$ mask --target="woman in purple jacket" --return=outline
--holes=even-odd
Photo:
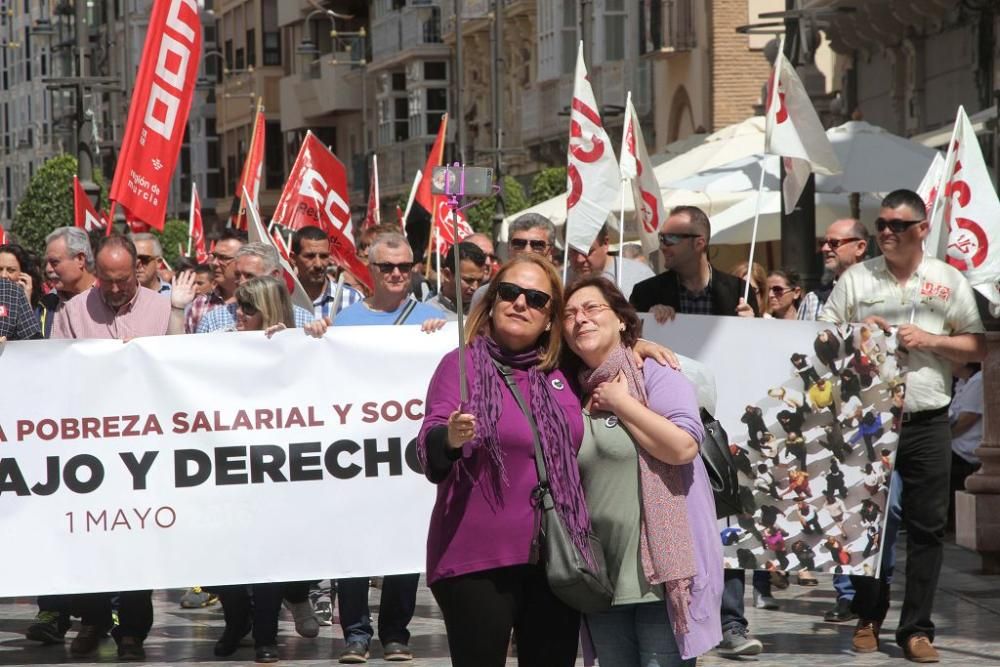
[[[633,366],[631,348],[637,339],[640,322],[633,307],[610,281],[598,276],[583,278],[567,288],[562,330],[567,345],[576,358],[584,398],[583,421],[584,438],[577,458],[594,532],[602,544],[615,595],[611,610],[586,615],[586,623],[601,667],[694,666],[696,657],[721,641],[720,609],[722,586],[722,552],[716,528],[714,500],[698,449],[704,434],[693,386],[679,371],[647,362],[640,371]]]
[[[425,419],[418,440],[418,451],[429,479],[439,485],[427,541],[427,580],[444,617],[452,662],[457,667],[504,666],[512,630],[516,639],[519,666],[570,667],[576,660],[580,615],[553,595],[533,546],[539,520],[530,496],[537,483],[532,429],[500,374],[497,364],[512,369],[514,381],[535,415],[556,506],[566,526],[582,542],[590,526],[575,457],[582,435],[581,404],[558,367],[561,345],[558,317],[562,310],[561,282],[552,264],[535,254],[524,254],[505,264],[469,317],[467,363],[470,393],[469,404],[460,406],[457,350],[447,354],[439,365],[428,388]]]

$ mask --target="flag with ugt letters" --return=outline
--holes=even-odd
[[[335,261],[372,291],[373,285],[367,266],[358,258],[353,233],[353,228],[348,200],[346,171],[343,165],[311,132],[307,133],[277,205],[272,222],[294,230],[307,226],[318,226],[326,232],[330,240],[331,254]]]
[[[130,107],[127,124],[108,198],[127,209],[126,218],[138,220],[159,230],[163,230],[170,185],[182,143],[196,81],[199,61],[202,50],[202,29],[197,0],[154,0]]]
[[[785,169],[783,192],[785,211],[793,210],[812,172],[828,175],[840,173],[841,167],[807,92],[794,68],[779,49],[774,69],[769,78],[767,90],[765,132],[765,154],[782,156]]]
[[[638,229],[643,252],[647,254],[655,252],[659,248],[658,232],[666,217],[659,186],[647,151],[636,111],[631,101],[631,92],[626,102],[625,119],[620,164],[621,177],[630,180],[634,199],[634,207],[639,224]]]
[[[585,254],[589,253],[590,247],[605,223],[620,193],[620,177],[619,166],[613,152],[611,143],[601,121],[595,96],[589,81],[583,55],[583,41],[579,44],[570,117],[570,129],[567,162],[567,202],[566,235],[568,245]]]
[[[973,287],[989,300],[994,317],[1000,313],[1000,293],[997,282],[1000,277],[1000,204],[984,160],[978,140],[964,108],[959,106],[947,155],[943,162],[934,161],[922,187],[926,187],[929,181],[936,183],[924,197],[929,213],[930,232],[925,241],[925,251],[928,256],[936,257],[961,270]]]
[[[264,111],[262,106],[258,106],[252,133],[250,148],[246,157],[231,209],[232,225],[235,229],[248,229],[246,207],[253,206],[259,211],[259,192],[261,180],[265,140],[265,126]],[[249,199],[244,198],[243,192],[248,193]]]
[[[82,229],[87,232],[100,230],[104,230],[106,226],[106,220],[96,212],[90,200],[79,181],[78,177],[74,174],[73,179],[74,207],[74,225],[78,228]]]

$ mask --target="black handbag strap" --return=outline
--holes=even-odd
[[[395,325],[400,325],[405,324],[405,322],[417,304],[416,300],[412,298],[408,298],[406,304],[401,312],[397,317],[393,323]]]
[[[494,363],[514,397],[518,405],[526,417],[532,430],[535,452],[535,463],[539,482],[536,499],[541,501],[544,509],[550,509],[554,506],[549,491],[549,486],[547,472],[545,465],[538,427],[533,415],[526,403],[513,378],[513,372],[511,368],[493,359]]]

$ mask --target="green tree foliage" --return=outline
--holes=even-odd
[[[45,237],[58,227],[74,225],[72,179],[77,170],[77,159],[71,155],[63,154],[47,161],[36,171],[15,211],[12,230],[19,243],[41,256],[44,252]],[[100,210],[106,210],[107,204],[103,174],[95,168],[94,179],[100,189]]]
[[[531,192],[530,205],[533,206],[560,194],[566,190],[567,175],[565,167],[550,167],[539,172],[532,181]]]
[[[188,221],[177,219],[168,219],[165,223],[164,230],[158,233],[155,229],[151,231],[159,236],[163,250],[163,257],[171,266],[175,266],[181,255],[177,244],[181,244],[181,249],[187,251],[188,231],[189,226]]]
[[[470,224],[475,231],[492,235],[492,227],[493,217],[496,206],[496,195],[482,200],[464,211]],[[506,216],[519,212],[528,206],[527,198],[523,188],[517,180],[510,176],[505,176],[503,181],[502,194],[504,208],[502,212]]]

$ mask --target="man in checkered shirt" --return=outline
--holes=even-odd
[[[42,337],[40,324],[30,305],[26,294],[22,286],[8,279],[0,279],[0,341],[7,340],[16,340],[37,339]]]

